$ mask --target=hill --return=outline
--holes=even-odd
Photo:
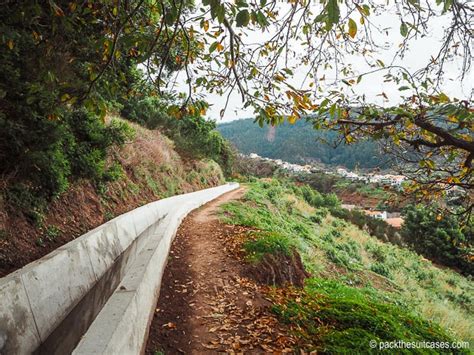
[[[472,341],[474,326],[472,288],[471,280],[450,269],[440,267],[405,247],[381,241],[361,226],[339,217],[342,210],[336,198],[330,194],[321,194],[303,185],[296,185],[288,180],[267,178],[248,183],[246,195],[240,200],[230,202],[223,206],[222,217],[225,222],[248,230],[240,233],[234,249],[239,257],[248,264],[248,276],[258,281],[272,284],[280,282],[280,287],[271,289],[267,297],[273,302],[272,309],[280,321],[290,327],[299,340],[299,347],[307,351],[315,351],[323,353],[368,353],[369,340],[390,341],[397,339],[416,341]],[[297,262],[300,257],[308,276],[302,288],[286,287],[288,283],[294,283],[301,262]]]
[[[342,165],[352,169],[356,167],[365,168],[383,167],[387,165],[378,147],[375,143],[367,141],[349,145],[342,144],[335,148],[330,144],[324,142],[334,142],[337,138],[337,133],[328,131],[316,131],[310,122],[299,120],[293,125],[286,123],[276,127],[268,126],[261,128],[251,119],[243,119],[217,125],[217,128],[223,136],[232,142],[240,152],[245,154],[256,153],[261,156],[276,159],[280,159],[293,163],[302,163],[314,161],[330,165]]]
[[[65,192],[50,201],[46,201],[42,208],[37,207],[25,210],[22,206],[28,196],[12,198],[11,192],[5,188],[7,181],[0,179],[0,209],[0,277],[5,275],[45,255],[55,249],[116,216],[155,200],[218,185],[224,182],[223,172],[217,163],[206,157],[198,158],[190,156],[190,151],[178,151],[175,147],[176,141],[171,140],[159,130],[151,130],[117,117],[108,118],[108,126],[118,122],[127,125],[134,132],[133,137],[125,145],[112,147],[107,153],[106,167],[114,166],[114,178],[97,182],[86,178],[72,180]]]

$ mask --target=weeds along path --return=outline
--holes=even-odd
[[[269,310],[270,303],[264,298],[260,286],[242,276],[243,265],[231,252],[233,240],[247,231],[242,227],[225,225],[219,222],[217,214],[219,206],[226,202],[240,198],[245,190],[241,188],[226,194],[191,213],[184,221],[180,227],[171,249],[168,263],[163,276],[160,295],[150,330],[146,352],[148,354],[164,353],[169,354],[183,353],[188,354],[214,353],[223,351],[246,352],[257,352],[277,350],[289,350],[293,341]]]

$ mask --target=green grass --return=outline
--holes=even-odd
[[[383,298],[372,289],[348,287],[334,280],[326,280],[318,278],[307,279],[304,289],[295,297],[273,307],[274,311],[283,322],[291,324],[306,346],[306,350],[316,350],[320,352],[335,354],[346,353],[368,353],[370,349],[369,342],[374,340],[378,342],[389,342],[395,339],[402,339],[406,341],[450,342],[454,339],[437,325],[425,320],[413,313],[403,309],[401,305]],[[401,349],[396,353],[431,353],[423,349],[418,352],[406,349]]]
[[[319,287],[320,293],[324,293],[329,284],[321,283],[326,278],[333,286],[337,284],[346,293],[353,289],[353,295],[361,293],[358,297],[363,297],[374,302],[374,311],[387,313],[376,317],[370,328],[357,330],[343,329],[332,338],[319,337],[321,344],[328,344],[339,336],[358,337],[366,339],[365,331],[376,337],[378,328],[385,326],[385,319],[395,316],[390,305],[397,305],[405,315],[416,318],[415,326],[420,327],[430,323],[436,329],[438,323],[444,334],[458,341],[469,341],[474,345],[474,286],[471,280],[449,269],[438,268],[429,261],[409,250],[381,241],[355,226],[329,214],[325,205],[314,207],[309,204],[308,191],[285,181],[274,180],[270,181],[258,181],[248,184],[248,189],[242,200],[231,202],[223,206],[222,217],[226,223],[248,226],[259,231],[254,236],[264,238],[261,244],[253,245],[247,252],[272,249],[280,245],[275,239],[279,237],[283,238],[282,245],[290,245],[299,252],[306,268],[318,282],[312,284],[312,290],[307,296],[316,295]],[[424,334],[426,329],[407,329],[407,335]],[[321,204],[319,196],[316,203]]]
[[[47,240],[52,241],[53,241],[60,235],[61,231],[59,228],[53,225],[51,225],[47,227],[45,232],[44,235]]]
[[[253,262],[257,262],[261,260],[267,254],[277,255],[275,254],[291,255],[293,248],[291,241],[285,236],[280,234],[271,232],[265,233],[260,232],[257,235],[253,234],[254,237],[244,242],[243,247],[249,260]]]
[[[381,188],[370,185],[365,185],[365,184],[359,187],[358,187],[356,191],[361,194],[367,197],[371,197],[381,199],[386,199],[390,197],[390,195],[388,192]]]

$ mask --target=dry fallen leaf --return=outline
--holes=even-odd
[[[203,346],[208,349],[218,349],[219,347],[220,346],[209,344],[205,344],[201,343],[202,345]]]
[[[168,323],[163,325],[163,327],[166,327],[172,329],[176,329],[176,324],[171,322]]]

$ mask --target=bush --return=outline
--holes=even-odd
[[[343,235],[342,234],[339,230],[334,229],[332,230],[331,231],[331,235],[335,238],[339,238]]]
[[[370,242],[366,244],[365,248],[372,256],[376,261],[380,262],[384,262],[388,259],[386,253],[383,248],[382,248],[377,244]]]
[[[389,268],[384,264],[380,262],[376,262],[370,265],[370,270],[376,273],[386,277],[389,278],[391,278],[391,273]]]
[[[329,210],[327,208],[323,207],[322,207],[318,209],[317,210],[315,213],[317,215],[323,218],[324,218],[329,214]]]
[[[150,129],[162,128],[169,127],[172,118],[167,113],[167,104],[163,99],[156,97],[146,96],[143,98],[134,97],[124,101],[124,105],[121,111],[121,115],[126,118]]]
[[[333,208],[340,206],[340,202],[336,195],[332,193],[328,194],[322,194],[307,185],[302,185],[304,186],[299,187],[299,192],[297,189],[295,192],[297,195],[302,196],[307,203],[312,206],[318,208],[322,207]]]
[[[312,216],[309,217],[310,221],[316,224],[321,224],[323,220],[323,219],[320,215],[316,214]]]
[[[304,185],[300,187],[300,194],[308,204],[314,207],[320,207],[324,206],[324,197],[318,192],[314,190],[310,187],[308,185]]]
[[[463,230],[458,219],[455,215],[446,214],[442,216],[438,214],[436,206],[410,205],[405,209],[404,214],[405,220],[401,232],[404,239],[412,249],[426,257],[448,266],[453,266],[458,268],[463,272],[467,274],[474,275],[474,265],[469,259],[466,253],[472,246],[472,237],[470,226],[466,226]]]
[[[107,172],[106,165],[107,149],[113,145],[120,145],[124,144],[126,140],[132,138],[134,132],[126,123],[118,121],[112,121],[110,125],[106,126],[98,117],[82,109],[70,113],[66,119],[73,137],[69,143],[68,154],[74,176],[79,177],[83,177],[99,181],[103,179]],[[117,167],[112,168],[117,170]]]
[[[62,193],[68,188],[70,180],[83,177],[98,182],[116,177],[118,169],[114,164],[111,169],[107,169],[106,164],[107,151],[110,146],[123,143],[132,136],[133,132],[129,126],[122,122],[113,122],[108,126],[96,115],[84,109],[78,109],[65,113],[61,124],[52,125],[47,122],[42,123],[38,122],[39,126],[50,129],[53,138],[43,146],[37,145],[19,158],[19,169],[17,178],[15,183],[8,187],[7,195],[11,205],[28,214],[43,208],[46,201]],[[32,137],[39,140],[38,132],[31,132]]]
[[[356,270],[360,268],[361,264],[361,258],[359,246],[357,243],[351,240],[351,241],[344,243],[337,244],[332,248],[326,250],[326,253],[329,259],[336,264],[345,267],[350,270]],[[331,239],[335,236],[331,233]]]

